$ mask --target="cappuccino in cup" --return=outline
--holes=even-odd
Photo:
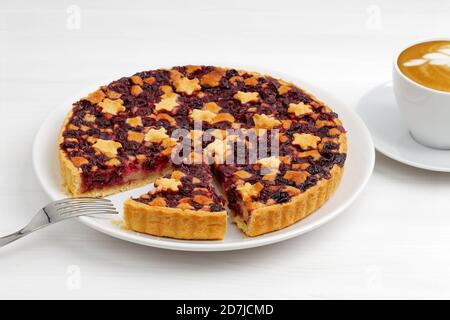
[[[441,149],[450,149],[450,38],[445,38],[418,41],[403,48],[395,55],[393,66],[393,86],[396,99],[399,109],[412,136],[418,142],[429,147]]]

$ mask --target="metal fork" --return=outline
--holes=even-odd
[[[4,237],[0,237],[0,248],[27,235],[37,230],[56,223],[65,220],[75,217],[87,215],[108,214],[116,214],[118,213],[111,201],[107,199],[87,198],[71,198],[53,202],[52,202],[40,210],[26,226],[17,232]]]

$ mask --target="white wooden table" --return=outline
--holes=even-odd
[[[154,1],[42,1],[2,0],[0,4],[0,200],[0,234],[7,234],[20,228],[48,199],[41,189],[32,169],[31,150],[34,135],[47,114],[70,95],[100,81],[116,79],[126,69],[127,75],[167,61],[178,63],[210,63],[227,61],[231,64],[265,66],[303,78],[328,90],[352,107],[372,88],[389,80],[392,54],[401,44],[416,38],[450,33],[450,4],[449,0],[419,1],[360,0],[342,1]],[[90,229],[76,221],[66,222],[35,234],[0,250],[0,298],[193,298],[450,298],[450,175],[411,168],[378,154],[375,171],[367,187],[359,199],[336,220],[304,236],[271,246],[235,252],[207,253],[172,252],[140,246],[114,239]]]

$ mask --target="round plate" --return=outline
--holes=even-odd
[[[393,159],[411,166],[433,171],[450,172],[450,150],[440,150],[427,147],[415,141],[410,134],[402,118],[397,106],[391,82],[387,82],[376,87],[367,93],[360,101],[357,108],[357,111],[363,119],[368,127],[371,133],[377,150],[389,157]]]
[[[266,73],[292,82],[308,90],[331,106],[339,115],[348,131],[348,144],[349,152],[345,167],[345,172],[340,185],[334,194],[327,203],[313,214],[293,225],[278,231],[252,238],[244,236],[235,225],[229,225],[225,238],[221,241],[188,241],[157,237],[125,230],[121,225],[123,201],[131,196],[135,197],[148,191],[150,186],[136,189],[109,197],[120,211],[120,216],[104,217],[80,217],[81,222],[94,229],[117,238],[144,245],[168,249],[194,251],[218,251],[242,249],[267,245],[288,239],[310,231],[320,226],[334,218],[354,201],[367,183],[374,167],[374,148],[369,132],[362,121],[355,112],[344,107],[341,103],[325,92],[303,81],[278,73],[267,71]],[[71,103],[95,89],[94,88],[74,97],[54,111],[43,124],[36,137],[33,150],[33,161],[36,174],[46,193],[54,200],[68,197],[61,191],[61,179],[59,165],[57,157],[57,139],[59,131],[64,119],[69,111]]]

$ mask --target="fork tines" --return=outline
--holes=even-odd
[[[61,200],[53,203],[55,208],[60,215],[75,214],[113,214],[117,213],[116,209],[111,201],[107,199],[87,198],[71,198],[69,199]]]

